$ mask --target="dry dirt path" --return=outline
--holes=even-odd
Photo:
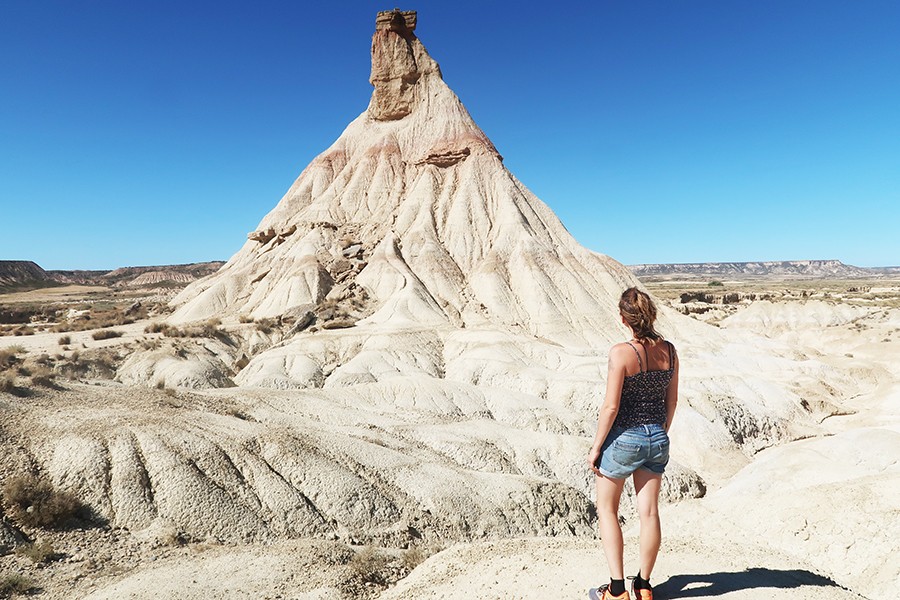
[[[430,558],[396,586],[380,595],[378,600],[441,599],[563,600],[587,598],[588,589],[605,581],[606,567],[599,541],[543,538],[498,541],[454,547]],[[705,542],[696,538],[671,537],[665,539],[653,578],[658,599],[695,598],[799,600],[858,599],[863,597],[842,588],[829,579],[811,571],[809,566],[765,548],[756,547],[742,540]],[[635,570],[637,541],[632,534],[626,537],[626,568],[628,572]]]

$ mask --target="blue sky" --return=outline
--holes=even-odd
[[[457,1],[404,6],[419,11],[418,34],[469,111],[504,156],[506,165],[554,210],[581,244],[626,263],[773,260],[835,258],[861,266],[900,265],[900,3],[893,1],[779,1],[572,2],[555,12],[551,3]],[[0,259],[30,259],[48,269],[96,269],[228,259],[313,157],[330,145],[369,102],[369,45],[376,11],[393,7],[360,0],[337,3],[265,2],[130,2],[6,0],[0,12]]]

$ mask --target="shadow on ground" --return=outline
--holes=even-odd
[[[786,589],[807,586],[841,587],[831,579],[805,570],[776,570],[764,568],[751,568],[740,572],[721,572],[706,574],[698,574],[676,575],[661,583],[654,586],[654,596],[661,599],[698,598],[714,597],[737,591],[758,588],[769,588]]]

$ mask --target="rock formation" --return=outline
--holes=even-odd
[[[625,337],[616,306],[621,290],[638,282],[619,262],[579,246],[552,212],[506,169],[498,152],[468,114],[414,34],[414,13],[380,13],[372,47],[372,101],[330,148],[315,158],[229,261],[217,273],[191,284],[177,297],[171,325],[221,318],[229,334],[195,341],[160,337],[129,357],[118,371],[119,382],[181,389],[178,409],[152,411],[103,402],[103,417],[89,411],[68,415],[38,446],[56,485],[76,491],[115,526],[140,529],[168,523],[194,540],[209,536],[234,541],[303,535],[400,544],[421,537],[454,540],[496,536],[588,534],[592,529],[591,474],[583,465],[603,388],[607,345]],[[716,329],[664,309],[661,325],[686,357],[683,407],[672,433],[678,444],[663,494],[672,501],[705,494],[704,480],[734,473],[757,450],[803,431],[812,421],[797,392],[762,378],[762,372],[785,372],[791,361],[756,352],[744,368],[733,363],[734,353],[748,353],[746,346],[721,336]],[[811,362],[791,371],[825,379],[838,376]],[[234,387],[189,394],[183,388]]]
[[[568,233],[555,215],[504,167],[500,155],[442,79],[440,69],[414,34],[415,12],[380,12],[372,44],[372,83],[375,88],[369,106],[326,151],[311,162],[275,208],[248,237],[248,241],[218,274],[188,287],[175,301],[180,306],[172,319],[177,322],[200,320],[224,314],[245,314],[255,318],[277,317],[299,307],[354,298],[365,304],[356,327],[403,322],[425,326],[470,327],[488,323],[562,342],[608,343],[616,327],[615,298],[621,289],[637,283],[628,270],[614,260],[582,248]],[[353,248],[356,264],[347,265],[345,253]]]
[[[5,288],[27,287],[28,286],[39,287],[43,285],[52,285],[53,281],[50,275],[38,265],[32,261],[0,260],[0,289]]]

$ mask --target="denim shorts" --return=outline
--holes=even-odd
[[[617,479],[626,478],[640,467],[661,475],[664,471],[669,459],[669,439],[663,425],[652,424],[626,428],[613,428],[607,436],[602,447],[600,456],[596,464],[599,471],[607,477]]]

